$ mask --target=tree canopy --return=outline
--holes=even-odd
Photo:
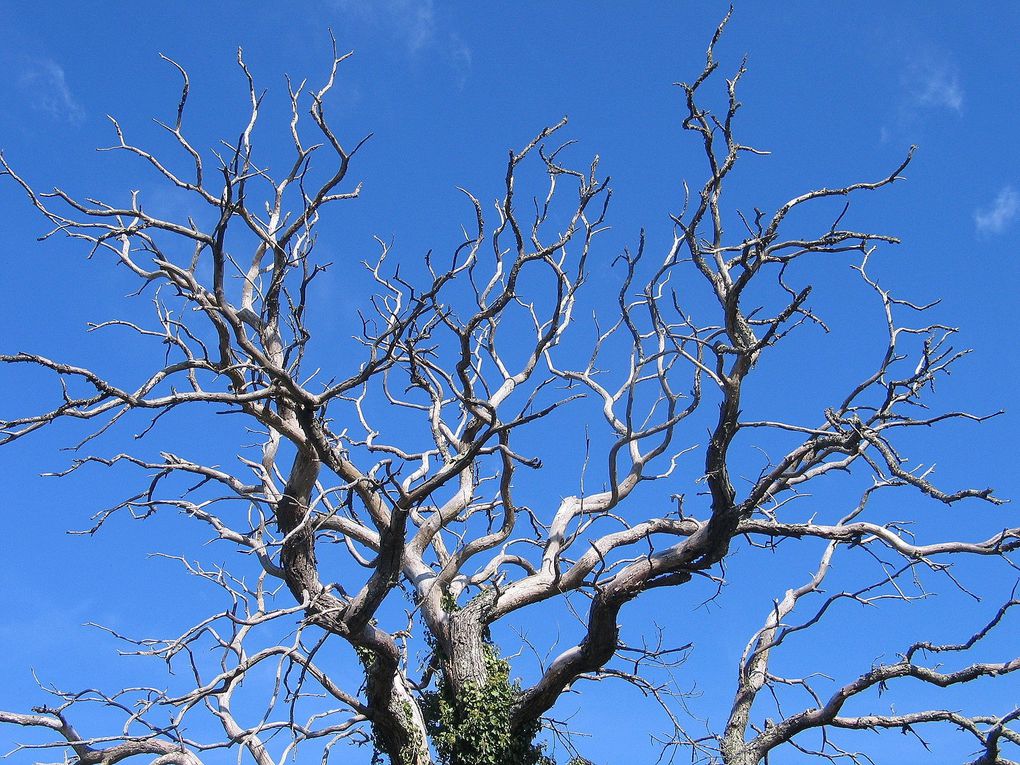
[[[31,730],[24,747],[62,750],[84,765],[132,760],[193,765],[236,757],[263,765],[343,756],[349,743],[396,765],[492,765],[600,762],[599,738],[580,739],[569,710],[616,682],[643,698],[658,747],[666,758],[741,765],[784,759],[872,762],[862,731],[909,735],[928,749],[928,730],[939,725],[969,740],[973,763],[1006,763],[1020,741],[1019,708],[972,708],[951,693],[972,683],[1009,683],[1020,658],[1000,636],[1015,628],[1017,596],[1000,597],[1020,541],[1015,516],[985,484],[943,483],[920,452],[942,432],[959,436],[999,412],[942,407],[934,389],[966,356],[935,302],[914,300],[879,277],[876,262],[900,242],[894,232],[871,231],[851,205],[903,181],[914,151],[860,179],[809,188],[771,207],[731,189],[738,166],[768,159],[741,124],[742,63],[728,67],[716,55],[726,19],[712,36],[701,70],[678,86],[683,131],[700,149],[703,165],[674,210],[656,211],[622,251],[601,246],[613,216],[611,179],[571,138],[566,117],[540,129],[507,153],[495,201],[463,187],[464,220],[459,241],[420,254],[378,237],[371,258],[334,257],[326,243],[362,193],[359,162],[371,141],[337,114],[350,54],[335,50],[321,82],[286,81],[287,118],[260,144],[269,99],[238,50],[249,112],[237,135],[211,148],[189,138],[190,75],[180,62],[164,57],[182,83],[176,107],[159,123],[171,145],[156,150],[134,142],[131,126],[112,118],[113,151],[159,180],[166,195],[137,190],[106,200],[57,188],[46,192],[9,156],[0,157],[3,174],[47,225],[42,240],[71,237],[98,266],[111,262],[134,278],[134,294],[89,329],[107,335],[113,370],[77,362],[72,340],[58,357],[4,347],[0,359],[14,380],[0,422],[3,446],[58,431],[74,454],[58,474],[87,487],[97,471],[116,470],[122,496],[97,511],[84,533],[103,534],[124,515],[156,525],[171,516],[189,527],[178,543],[165,524],[158,551],[213,593],[194,603],[145,602],[130,630],[106,628],[127,653],[156,660],[168,673],[158,679],[70,688],[42,684],[38,698],[0,712],[0,722]],[[978,617],[917,625],[907,616],[937,589],[977,598],[989,581]],[[719,610],[744,630],[741,655],[713,656]],[[873,608],[903,629],[882,628],[883,653],[859,661]],[[192,616],[170,636],[152,634],[152,614]],[[706,690],[727,700],[707,714],[695,707]],[[197,527],[212,544],[196,551],[185,535]],[[743,580],[760,598],[726,598]]]

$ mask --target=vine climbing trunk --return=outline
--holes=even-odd
[[[408,689],[405,680],[398,672],[389,677],[380,677],[374,672],[368,671],[367,695],[381,705],[376,708],[377,713],[373,718],[372,725],[376,748],[388,757],[391,765],[432,765],[425,719],[419,705]]]
[[[511,721],[513,710],[521,694],[520,688],[510,680],[509,664],[501,657],[487,635],[488,617],[495,593],[484,593],[450,616],[447,638],[440,649],[443,678],[437,691],[431,694],[425,712],[431,739],[443,765],[544,765],[551,762],[533,742],[538,730],[538,725],[522,730],[513,728]]]

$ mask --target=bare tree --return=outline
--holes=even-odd
[[[642,235],[632,250],[607,256],[597,245],[611,196],[597,159],[577,168],[559,138],[565,118],[509,154],[503,188],[493,210],[465,190],[473,222],[454,251],[397,267],[385,242],[368,270],[377,287],[356,330],[361,354],[339,358],[316,346],[309,321],[311,285],[327,266],[313,250],[326,209],[359,196],[348,178],[358,150],[327,119],[326,104],[347,56],[335,56],[324,86],[289,85],[292,151],[285,174],[272,176],[252,147],[263,99],[239,52],[250,96],[250,118],[213,164],[186,136],[188,74],[174,61],[184,83],[176,114],[164,126],[187,165],[136,146],[115,121],[116,150],[134,155],[207,212],[210,224],[164,217],[134,194],[124,206],[39,190],[1,158],[2,169],[51,225],[47,235],[71,236],[130,270],[155,308],[154,321],[105,321],[97,328],[133,331],[165,352],[166,362],[129,386],[82,366],[29,353],[0,356],[3,363],[40,369],[60,383],[52,408],[3,420],[3,444],[74,419],[94,425],[64,476],[97,464],[146,474],[138,492],[96,515],[93,533],[118,512],[144,518],[170,509],[206,527],[216,540],[247,553],[233,572],[180,558],[187,572],[223,591],[225,607],[169,639],[122,637],[131,653],[163,660],[188,689],[48,690],[54,700],[29,712],[0,712],[0,722],[52,732],[41,748],[63,749],[83,765],[146,757],[153,763],[198,763],[218,750],[238,750],[263,765],[328,756],[337,743],[369,743],[395,765],[545,763],[551,737],[569,738],[569,726],[549,716],[565,692],[586,681],[622,680],[650,698],[672,724],[664,751],[700,762],[751,765],[793,748],[829,761],[871,762],[839,742],[844,731],[917,731],[942,722],[975,740],[975,763],[1007,763],[1005,748],[1020,744],[1019,707],[976,716],[940,707],[888,712],[874,692],[906,681],[949,687],[1020,670],[1020,657],[971,662],[969,651],[1014,616],[1016,597],[989,611],[987,623],[964,626],[957,644],[905,640],[893,658],[855,669],[838,661],[793,678],[775,666],[785,646],[806,640],[845,603],[909,602],[923,594],[928,575],[951,575],[953,561],[983,557],[1006,565],[1020,543],[1020,527],[983,539],[917,540],[904,525],[871,512],[870,498],[900,489],[948,505],[1000,502],[988,488],[942,489],[901,454],[900,434],[982,415],[927,409],[930,389],[964,354],[951,346],[953,328],[925,318],[930,308],[895,297],[868,270],[873,251],[897,238],[844,227],[850,198],[897,183],[911,156],[876,180],[805,192],[772,211],[742,215],[725,207],[723,191],[737,162],[758,151],[739,138],[737,89],[744,66],[725,82],[725,106],[715,113],[703,104],[718,67],[713,51],[726,21],[713,37],[703,72],[680,87],[687,108],[683,126],[703,144],[708,178],[672,216],[672,246],[653,254]],[[722,566],[735,548],[763,556],[784,539],[818,556],[815,571],[772,601],[738,664],[710,682],[735,683],[732,708],[722,726],[703,732],[668,678],[702,636],[694,619],[687,634],[654,636],[635,646],[620,639],[627,603],[660,589],[723,585]],[[810,422],[744,418],[741,399],[757,365],[777,347],[796,344],[801,325],[825,325],[810,300],[813,264],[823,255],[848,257],[885,319],[876,368],[847,390],[827,390],[831,403]],[[164,416],[185,416],[211,404],[232,424],[241,419],[258,444],[237,444],[235,464],[209,464],[170,452],[87,451],[145,417],[139,438]],[[553,599],[567,604],[583,623],[582,637],[521,681],[515,657],[531,640],[499,646],[491,630]],[[522,491],[525,484],[544,486],[540,439],[585,452],[571,497]],[[585,288],[596,257],[620,274],[615,302],[597,306],[593,335]],[[793,213],[834,198],[847,203],[821,233],[791,233]],[[793,502],[834,474],[853,476],[862,492],[842,502]],[[835,559],[853,549],[873,563],[854,566],[857,587],[824,589]],[[113,730],[84,730],[75,722],[97,705],[123,721]],[[776,453],[746,485],[735,479],[756,444]],[[345,688],[335,670],[338,655],[358,664],[362,683]],[[519,190],[536,176],[546,184],[533,202]],[[963,659],[951,669],[930,661],[935,656]],[[322,154],[332,163],[324,176],[312,167]]]

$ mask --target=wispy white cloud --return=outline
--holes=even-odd
[[[412,53],[416,53],[433,44],[436,38],[436,24],[434,3],[430,0],[423,2],[410,2],[406,0],[389,0],[388,5],[393,6],[390,11],[391,17],[395,16],[400,19],[406,19],[403,24],[409,48]]]
[[[962,112],[963,106],[963,92],[957,75],[948,71],[928,71],[926,77],[918,83],[919,88],[916,93],[917,102],[923,106],[946,107],[958,112]]]
[[[946,62],[941,62],[927,56],[911,63],[904,74],[904,82],[914,107],[945,108],[962,114],[964,104],[964,91],[961,85],[959,75],[953,66]]]
[[[56,62],[48,58],[35,58],[25,62],[18,80],[19,88],[27,95],[27,103],[34,109],[47,113],[53,118],[75,123],[80,122],[84,117],[85,113],[68,86],[64,69]]]
[[[437,17],[437,10],[434,0],[342,0],[335,0],[336,7],[349,17],[376,28],[397,41],[410,56],[418,56],[426,53],[442,55],[454,68],[463,82],[470,70],[472,58],[471,49],[455,32],[442,28]]]
[[[977,231],[981,234],[991,234],[1000,233],[1020,215],[1020,194],[1012,186],[1006,186],[999,193],[990,206],[976,210],[974,214],[974,219]]]
[[[937,49],[928,43],[920,43],[910,47],[899,63],[899,70],[890,72],[890,79],[894,84],[898,78],[898,88],[893,88],[890,93],[893,99],[889,106],[885,122],[880,127],[880,139],[883,143],[904,138],[915,141],[921,131],[926,130],[934,118],[951,114],[962,116],[965,110],[967,99],[959,69],[949,53]]]
[[[455,33],[450,33],[446,49],[446,53],[454,68],[458,73],[459,82],[458,83],[459,87],[463,87],[471,70],[472,60],[472,53],[470,48]]]
[[[436,39],[437,29],[434,0],[377,0],[373,3],[362,0],[336,0],[336,5],[340,11],[348,16],[384,29],[392,35],[399,38],[409,52],[415,54],[432,45]]]

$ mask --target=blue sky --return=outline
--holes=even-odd
[[[698,185],[705,169],[696,142],[680,130],[682,100],[673,83],[700,73],[706,44],[726,5],[714,2],[527,2],[501,3],[334,0],[330,2],[128,3],[0,2],[5,44],[0,53],[0,148],[25,177],[42,187],[60,183],[75,193],[119,199],[133,187],[154,204],[186,216],[189,208],[136,166],[92,151],[114,139],[105,114],[113,114],[139,142],[160,141],[149,117],[171,118],[177,100],[177,74],[156,55],[164,52],[188,68],[192,79],[191,124],[196,144],[234,136],[244,118],[245,92],[233,58],[238,44],[261,86],[269,89],[264,145],[274,147],[273,128],[285,128],[283,73],[317,82],[329,61],[328,27],[355,56],[344,65],[331,113],[350,138],[373,133],[353,173],[365,183],[362,199],[323,229],[321,246],[340,260],[372,256],[372,234],[392,241],[405,258],[452,242],[470,217],[456,186],[465,186],[484,199],[497,195],[507,151],[566,114],[577,158],[598,153],[613,182],[612,229],[601,244],[610,258],[647,226],[652,247],[670,237],[668,214],[681,206],[683,179]],[[881,177],[899,163],[911,143],[920,147],[904,183],[859,201],[851,215],[858,226],[901,236],[904,245],[876,256],[883,282],[923,302],[941,296],[938,319],[961,327],[959,344],[976,350],[940,390],[939,405],[1008,413],[981,426],[954,426],[917,442],[944,485],[995,485],[1001,497],[1017,497],[1015,472],[1017,235],[1020,231],[1020,145],[1015,136],[1020,97],[1016,44],[1020,6],[1014,3],[886,2],[742,2],[717,53],[727,73],[749,55],[739,134],[772,157],[747,160],[733,183],[733,204],[768,209],[809,188]],[[40,479],[37,473],[66,467],[68,455],[55,451],[73,440],[68,431],[45,433],[0,452],[7,533],[0,542],[4,571],[0,602],[0,709],[22,709],[40,701],[29,669],[63,686],[135,683],[135,666],[116,659],[114,644],[81,624],[89,620],[164,634],[180,627],[180,613],[199,612],[206,597],[175,576],[171,565],[144,556],[173,538],[197,556],[221,554],[201,545],[202,533],[166,517],[144,524],[120,523],[94,538],[67,537],[63,529],[87,527],[89,514],[124,491],[123,478],[97,473],[78,483]],[[44,227],[10,183],[0,183],[0,209],[7,267],[0,288],[0,344],[5,352],[27,350],[97,364],[130,376],[130,358],[82,332],[85,322],[118,314],[132,280],[66,242],[35,243]],[[678,604],[663,596],[635,609],[635,622],[660,616],[681,633],[693,618],[711,624],[698,672],[700,715],[722,710],[737,651],[774,596],[807,574],[777,559],[710,609],[693,596]],[[751,406],[772,402],[799,415],[825,406],[802,381],[836,379],[868,352],[875,306],[840,287],[844,264],[826,266],[815,305],[829,297],[838,340],[803,339],[811,358],[781,356],[750,396]],[[896,625],[862,616],[859,666],[945,624],[947,606],[965,627],[979,621],[988,608],[946,596],[945,606],[898,617]],[[931,530],[968,536],[1008,524],[1011,511],[962,506],[955,514],[906,498],[899,515],[927,514]],[[626,730],[586,752],[600,763],[655,761],[645,717],[637,705]],[[325,281],[321,295],[323,332],[340,337],[356,306],[338,281]],[[945,761],[890,734],[875,746],[876,760],[924,763]],[[2,377],[4,410],[44,400],[28,377]],[[577,717],[578,727],[598,731],[618,709],[612,693],[602,693]],[[1000,566],[974,572],[974,581],[994,593],[1008,592],[1016,578]],[[983,699],[1001,711],[1018,699],[1016,683],[982,690]],[[10,749],[11,731],[0,729],[0,751]]]

